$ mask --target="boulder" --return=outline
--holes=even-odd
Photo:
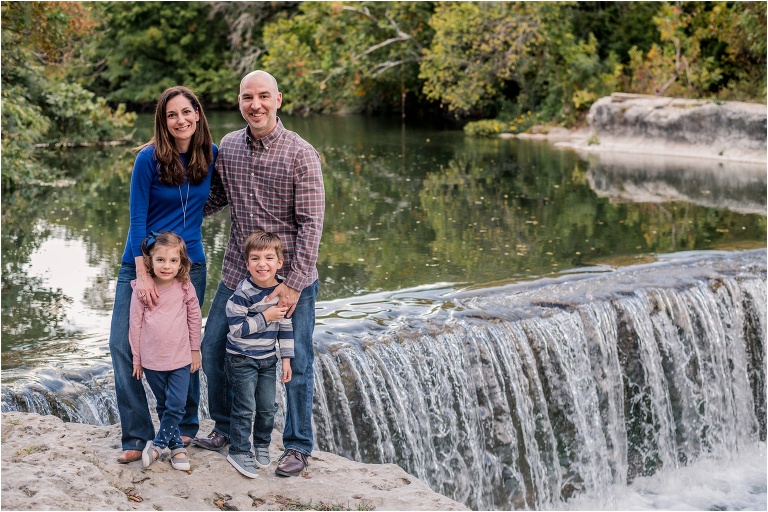
[[[737,102],[725,102],[615,93],[595,102],[590,109],[587,119],[591,129],[590,138],[578,145],[588,151],[613,151],[633,153],[660,154],[753,162],[766,162],[766,105]]]

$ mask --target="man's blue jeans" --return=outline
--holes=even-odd
[[[144,374],[151,389],[155,396],[157,405],[156,409],[160,422],[159,428],[153,442],[157,446],[162,449],[166,447],[171,449],[182,448],[183,443],[180,437],[179,425],[185,413],[185,407],[187,400],[190,376],[190,364],[178,369],[167,371],[157,371],[149,369],[144,369]]]
[[[132,377],[133,367],[133,358],[128,336],[129,326],[130,305],[132,292],[130,281],[136,279],[135,265],[123,263],[119,270],[112,316],[109,344],[115,378],[115,388],[122,433],[122,450],[143,450],[147,440],[152,440],[155,436],[145,391],[142,382]],[[194,437],[199,427],[198,410],[200,395],[199,372],[191,374],[184,416],[179,426],[181,435]],[[206,283],[206,262],[200,262],[192,264],[190,277],[201,305],[204,298]]]
[[[230,418],[232,394],[232,390],[225,376],[224,366],[226,341],[229,328],[226,313],[226,305],[229,298],[234,292],[220,282],[213,298],[206,322],[201,346],[202,360],[202,365],[207,381],[209,414],[215,423],[213,430],[226,437],[230,437]]]
[[[302,291],[294,312],[291,317],[294,335],[294,358],[291,362],[292,372],[292,380],[285,385],[286,395],[285,427],[283,434],[283,443],[286,449],[293,449],[310,456],[314,445],[312,426],[312,414],[314,383],[314,348],[312,339],[315,322],[315,304],[320,284],[316,281]],[[215,295],[208,316],[202,345],[203,369],[207,378],[210,417],[215,421],[214,431],[230,438],[230,421],[232,390],[225,376],[224,365],[226,339],[229,329],[226,314],[226,303],[233,291],[220,282]]]
[[[276,369],[277,357],[273,355],[264,359],[256,359],[241,355],[226,353],[225,358],[225,374],[233,389],[230,421],[230,446],[229,453],[253,453],[250,438],[252,432],[254,447],[269,447],[274,426],[274,417],[278,407],[275,401],[276,381]]]

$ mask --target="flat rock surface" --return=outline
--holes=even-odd
[[[592,105],[587,118],[592,132],[588,139],[572,145],[589,152],[614,151],[632,153],[672,155],[699,158],[764,163],[766,159],[766,136],[767,116],[766,105],[737,102],[716,102],[712,101],[615,93],[608,97],[601,98]]]
[[[188,450],[192,468],[189,472],[171,469],[166,454],[145,470],[140,460],[129,464],[118,464],[115,459],[120,453],[120,425],[98,426],[62,422],[57,417],[15,412],[2,413],[2,489],[0,507],[4,510],[359,510],[468,510],[465,506],[434,492],[425,484],[393,464],[362,464],[330,453],[315,451],[307,471],[300,477],[284,478],[273,475],[276,461],[282,452],[280,434],[276,431],[270,449],[273,464],[255,479],[243,478],[226,460],[226,449],[219,453],[192,447]],[[200,436],[212,430],[212,420],[201,420]]]

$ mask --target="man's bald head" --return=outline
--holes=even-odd
[[[277,82],[275,78],[269,73],[265,71],[261,70],[255,70],[245,75],[241,81],[240,85],[240,89],[242,92],[243,85],[253,77],[258,77],[269,82],[274,88],[274,92],[276,95],[279,91]]]

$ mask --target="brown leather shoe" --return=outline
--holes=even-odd
[[[219,433],[214,431],[209,434],[207,438],[193,438],[191,442],[194,445],[206,449],[215,451],[219,450],[229,443],[229,438]]]
[[[122,454],[117,458],[117,462],[121,464],[125,464],[136,461],[142,459],[142,450],[124,450]]]
[[[189,447],[190,443],[192,442],[193,438],[189,436],[181,435],[180,437],[183,443],[184,447]]]
[[[287,449],[279,459],[277,468],[275,472],[276,475],[288,477],[300,475],[309,465],[306,455],[293,449]]]

